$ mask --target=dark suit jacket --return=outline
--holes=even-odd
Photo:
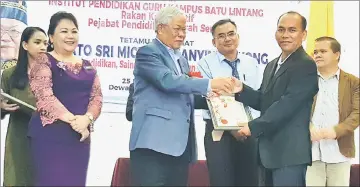
[[[127,100],[126,109],[126,118],[128,121],[132,121],[132,117],[133,101],[134,86],[134,85],[132,82],[129,87],[129,95]],[[199,95],[194,95],[195,109],[208,109],[208,107],[205,98]]]
[[[241,93],[236,95],[237,100],[257,110],[261,111],[261,116],[248,123],[252,136],[259,137],[259,152],[261,161],[265,168],[279,168],[291,165],[306,164],[310,165],[312,161],[311,152],[311,145],[309,127],[311,107],[313,102],[313,98],[317,94],[318,90],[317,70],[316,65],[312,58],[308,56],[302,47],[301,47],[292,54],[280,68],[277,73],[273,75],[276,69],[279,57],[270,62],[265,68],[262,83],[260,89],[256,91],[245,85]]]
[[[128,121],[132,121],[132,114],[133,104],[134,100],[133,102],[134,85],[132,82],[129,87],[129,93],[126,106],[126,118]]]

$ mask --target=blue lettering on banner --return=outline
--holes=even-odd
[[[121,46],[103,45],[96,45],[93,55],[93,47],[88,44],[78,44],[78,48],[75,50],[74,54],[80,56],[90,56],[94,55],[97,57],[110,58],[133,59],[136,57],[136,54],[139,47],[135,46],[131,46],[125,45]],[[205,56],[214,51],[209,50],[189,49],[183,49],[182,54],[188,61],[192,62],[196,62]],[[267,53],[257,52],[239,52],[239,53],[247,55],[256,59],[259,64],[266,64],[269,62]]]
[[[258,62],[258,64],[267,64],[268,62],[268,54],[266,53],[254,53],[256,52],[252,53],[250,52],[244,53],[246,52],[242,52],[240,53],[245,54],[256,59]]]

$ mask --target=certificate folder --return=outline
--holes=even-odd
[[[242,129],[239,123],[246,123],[252,120],[251,113],[249,109],[249,107],[243,105],[243,103],[236,101],[234,96],[232,95],[220,95],[222,96],[212,97],[207,99],[207,102],[208,106],[211,116],[214,127],[214,130],[238,130]]]
[[[34,111],[36,111],[36,107],[33,106],[12,96],[8,94],[1,91],[1,96],[6,99],[10,100],[15,103],[19,105],[25,106],[26,107]]]

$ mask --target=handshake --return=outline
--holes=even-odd
[[[224,93],[228,94],[232,94],[236,93],[241,92],[243,88],[243,84],[241,81],[234,77],[227,77],[225,78],[215,78],[211,80],[211,86],[212,92],[217,94],[220,95],[224,94]]]

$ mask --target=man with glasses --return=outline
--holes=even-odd
[[[211,186],[258,186],[258,170],[256,152],[256,140],[252,137],[245,139],[238,135],[236,132],[226,131],[221,136],[220,140],[216,140],[215,135],[213,138],[213,125],[210,114],[208,110],[203,110],[203,118],[206,123],[204,142],[210,181]],[[199,61],[198,68],[203,77],[211,79],[218,77],[227,77],[232,76],[246,83],[253,88],[257,90],[259,81],[258,64],[256,59],[246,55],[240,54],[237,49],[239,44],[239,36],[235,22],[229,19],[224,19],[216,22],[212,27],[211,32],[213,36],[212,42],[217,51],[206,56]],[[256,111],[252,111],[253,116],[258,115]]]
[[[26,27],[27,22],[26,7],[25,1],[14,2],[12,1],[1,1],[0,13],[1,21],[1,69],[5,69],[10,67],[16,64],[16,61],[18,54],[20,44],[20,40],[21,34]]]
[[[135,186],[187,186],[189,163],[197,160],[197,154],[194,121],[194,94],[201,95],[206,95],[213,90],[219,90],[231,93],[234,88],[233,78],[222,78],[206,79],[189,77],[188,74],[190,69],[187,61],[181,54],[179,50],[185,39],[186,35],[186,16],[177,8],[173,6],[167,6],[159,11],[155,18],[155,26],[156,38],[149,44],[139,48],[136,55],[134,71],[134,82],[132,126],[130,138],[130,156],[132,184]]]

